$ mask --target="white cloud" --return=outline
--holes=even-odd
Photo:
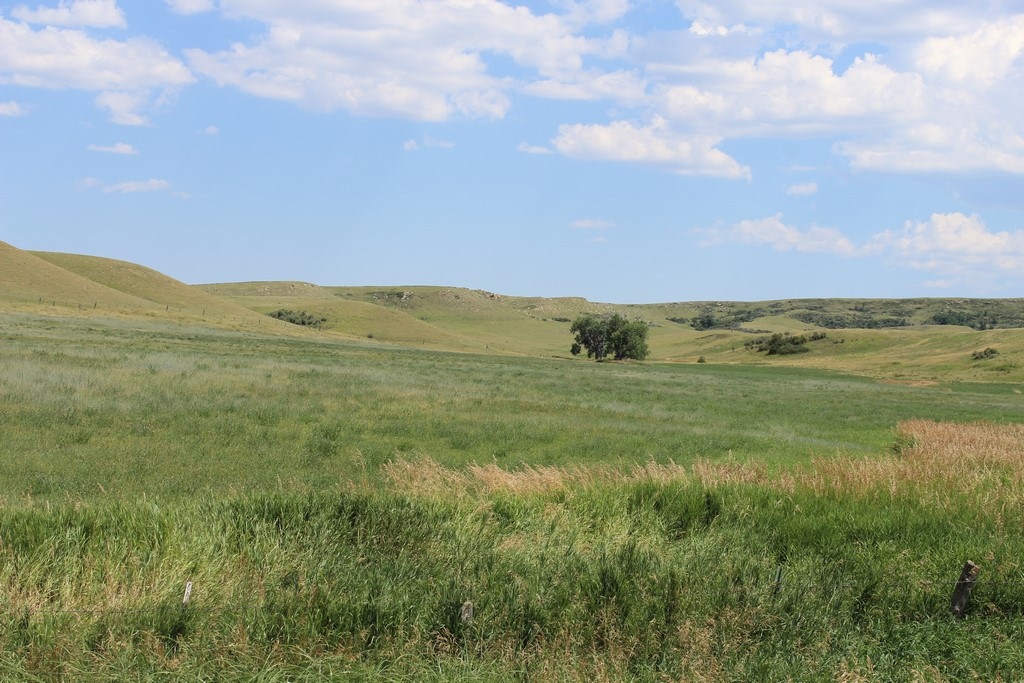
[[[170,11],[187,14],[217,10],[225,20],[240,20],[259,27],[245,40],[220,49],[185,49],[188,66],[149,39],[104,40],[69,27],[124,27],[124,15],[115,0],[60,0],[56,7],[21,4],[10,13],[21,22],[0,18],[0,85],[88,90],[117,124],[146,125],[150,110],[179,88],[194,82],[194,72],[257,97],[288,101],[309,109],[429,121],[505,117],[515,94],[568,101],[608,103],[606,120],[560,128],[553,148],[572,157],[660,165],[681,173],[749,178],[749,166],[721,151],[726,141],[744,138],[814,136],[834,139],[833,151],[858,169],[909,172],[989,170],[1024,174],[1024,13],[1011,14],[1004,3],[966,3],[949,0],[781,0],[675,0],[682,18],[678,27],[643,28],[628,22],[633,0],[554,0],[548,3],[518,3],[502,0],[163,0]],[[874,40],[877,54],[862,51],[851,60],[850,49]],[[623,150],[608,144],[612,139],[626,144]]]
[[[717,29],[747,24],[749,31],[766,31],[776,27],[797,28],[800,36],[810,44],[825,43],[845,44],[851,41],[911,40],[922,35],[957,31],[977,24],[980,19],[992,14],[999,4],[980,5],[949,0],[818,0],[811,4],[803,0],[776,0],[770,3],[759,0],[677,0],[677,5],[686,17],[704,27],[707,35],[720,35]]]
[[[615,226],[612,221],[597,219],[580,219],[571,222],[569,227],[574,229],[593,230],[601,231],[610,229]]]
[[[651,107],[678,129],[688,128],[721,138],[758,137],[828,136],[840,138],[833,149],[858,169],[911,172],[985,170],[1024,173],[1024,128],[1018,113],[1024,109],[1024,14],[1010,15],[993,5],[982,7],[949,1],[899,0],[888,2],[829,0],[809,6],[801,2],[758,3],[751,0],[729,0],[713,3],[679,1],[680,9],[695,22],[675,52],[663,49],[662,60],[648,63],[647,75],[657,77],[648,97]],[[885,40],[881,56],[863,52],[847,66],[839,66],[835,57],[850,41]],[[742,20],[751,28],[742,38],[725,38],[722,34]]]
[[[150,179],[142,181],[127,181],[105,186],[102,188],[104,193],[135,193],[159,191],[170,189],[171,185],[168,181],[160,179]]]
[[[212,0],[165,0],[165,2],[171,10],[178,14],[187,15],[195,14],[210,11],[214,9],[214,4]]]
[[[607,73],[593,70],[586,70],[577,73],[568,78],[542,79],[525,85],[522,90],[529,94],[550,99],[588,101],[607,99],[626,105],[641,105],[647,98],[647,80],[632,71],[618,70]]]
[[[125,41],[93,38],[81,30],[49,27],[36,31],[24,23],[11,22],[0,16],[0,85],[57,89],[66,88],[98,93],[95,99],[98,106],[109,110],[113,122],[130,125],[139,125],[147,122],[144,110],[158,103],[169,91],[193,82],[195,78],[182,63],[168,54],[159,44],[145,38],[131,38]]]
[[[912,267],[954,274],[958,274],[981,267],[992,268],[1003,271],[1024,271],[1024,230],[991,232],[979,216],[956,213],[933,214],[927,222],[907,221],[901,231],[885,231],[872,237],[872,244]]]
[[[856,59],[842,75],[836,75],[832,59],[804,51],[774,50],[758,58],[724,62],[718,61],[695,65],[696,81],[709,80],[705,85],[663,83],[654,92],[658,108],[671,120],[678,120],[728,136],[795,134],[830,134],[858,129],[867,121],[880,119],[889,122],[922,114],[924,110],[921,79],[915,74],[898,73],[871,56]]]
[[[12,17],[33,24],[43,24],[51,26],[84,27],[104,28],[108,27],[123,28],[127,26],[124,15],[118,6],[116,0],[61,0],[56,8],[42,7],[32,10],[24,5],[16,6],[11,12]]]
[[[937,277],[921,284],[931,287],[976,287],[981,283],[989,287],[1005,287],[1008,278],[1017,283],[1024,272],[1024,230],[991,232],[980,217],[956,212],[943,214],[935,213],[925,222],[907,221],[900,230],[887,230],[875,234],[858,246],[837,229],[815,226],[805,230],[785,223],[780,214],[761,219],[740,221],[731,225],[699,230],[701,237],[700,246],[709,247],[732,243],[768,246],[778,251],[792,251],[830,254],[849,257],[881,257],[895,266],[934,273]]]
[[[702,135],[683,135],[670,130],[664,119],[657,118],[648,126],[639,126],[627,121],[618,121],[608,125],[577,124],[560,126],[559,135],[551,142],[562,155],[577,159],[631,162],[658,165],[684,175],[706,175],[730,178],[750,178],[750,170],[717,148],[718,138]]]
[[[14,101],[8,102],[0,102],[0,116],[15,117],[26,115],[28,112],[24,106]]]
[[[517,150],[522,153],[543,155],[553,153],[548,147],[535,145],[523,142],[517,146]]]
[[[893,264],[933,274],[938,277],[924,281],[923,285],[936,288],[981,289],[990,291],[1008,288],[1015,292],[1021,285],[1021,275],[1024,271],[1024,230],[991,232],[979,216],[954,213],[934,214],[925,222],[907,221],[901,230],[883,232],[875,235],[869,244],[885,254]]]
[[[454,148],[455,144],[447,140],[434,138],[430,136],[426,136],[420,141],[412,139],[406,140],[403,144],[403,149],[407,151],[417,151],[421,147],[432,148],[449,149]]]
[[[1024,46],[1024,14],[1004,20],[985,24],[970,32],[926,39],[915,52],[916,64],[927,74],[940,80],[972,88],[987,89],[1006,79],[1019,67]]]
[[[807,182],[805,183],[793,184],[788,187],[786,191],[786,195],[797,196],[808,196],[816,193],[818,189],[818,186],[816,182]]]
[[[114,145],[108,146],[104,146],[92,144],[88,145],[87,149],[93,151],[123,155],[138,155],[139,151],[133,146],[127,143],[115,143]]]
[[[591,23],[602,24],[612,23],[621,18],[631,9],[631,0],[570,0],[566,3],[568,7],[567,20],[574,25],[582,25]]]
[[[712,246],[728,242],[745,244],[766,245],[778,251],[791,251],[831,254],[845,256],[853,256],[865,253],[864,248],[859,248],[836,228],[814,226],[805,231],[784,223],[780,213],[761,219],[740,221],[730,226],[709,229],[701,231],[705,236],[700,246]]]
[[[135,126],[142,126],[148,124],[148,118],[139,112],[147,103],[147,93],[138,91],[132,92],[125,92],[107,91],[99,94],[95,99],[96,105],[110,112],[111,121],[120,125]]]
[[[187,85],[195,80],[188,70],[156,43],[144,38],[134,38],[124,41],[93,39],[81,31],[66,29],[46,29],[39,31],[0,18],[0,78],[6,83],[20,86],[52,88],[72,88],[86,90],[146,90],[157,87]]]
[[[591,55],[607,57],[622,53],[629,40],[621,30],[603,38],[588,38],[577,33],[581,22],[612,22],[630,8],[627,0],[597,0],[563,3],[564,14],[536,14],[528,8],[494,0],[379,0],[373,3],[362,0],[275,2],[268,0],[224,0],[219,4],[226,15],[261,22],[268,28],[262,36],[217,52],[186,50],[192,68],[225,86],[231,86],[260,97],[292,101],[315,110],[347,110],[356,114],[436,121],[454,118],[502,118],[510,106],[508,91],[542,80],[550,91],[565,83],[590,97],[618,96],[629,77],[595,71],[585,74],[584,58]],[[488,61],[492,55],[511,60],[526,75],[518,80],[490,75]]]
[[[209,125],[202,130],[207,135],[217,135],[220,133],[220,129],[214,125]]]

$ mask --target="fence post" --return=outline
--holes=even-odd
[[[193,582],[188,581],[185,586],[185,590],[182,603],[183,608],[188,606],[190,599],[192,591],[193,586]]]
[[[954,617],[960,619],[964,618],[967,604],[971,591],[980,571],[980,567],[971,561],[969,559],[964,566],[959,579],[956,584],[951,600],[950,607],[950,611]]]

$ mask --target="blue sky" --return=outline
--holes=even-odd
[[[141,263],[189,283],[297,279],[325,285],[451,285],[515,295],[583,296],[596,301],[638,303],[814,297],[1024,297],[1024,15],[1018,2],[927,0],[718,0],[533,0],[519,4],[494,0],[50,0],[0,4],[0,239],[20,248],[96,254]]]

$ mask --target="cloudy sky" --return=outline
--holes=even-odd
[[[254,280],[304,280],[326,285],[452,285],[516,295],[581,296],[600,301],[757,300],[790,297],[1024,296],[1024,9],[1018,0],[714,0],[49,0],[0,3],[0,239],[20,248],[96,254],[141,263],[190,283]]]

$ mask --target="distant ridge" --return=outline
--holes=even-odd
[[[984,381],[1008,385],[1024,382],[1024,298],[976,299],[957,297],[901,299],[794,299],[752,302],[706,301],[641,304],[594,303],[581,298],[516,297],[476,289],[436,286],[322,286],[305,282],[242,282],[191,286],[140,265],[102,257],[46,252],[27,252],[0,241],[0,311],[84,316],[107,315],[142,318],[173,326],[178,324],[330,340],[392,345],[416,349],[570,359],[571,323],[580,313],[617,313],[649,323],[650,362],[790,365],[868,375],[897,382]],[[766,354],[756,340],[788,335],[814,337],[804,353],[782,356]],[[315,326],[294,325],[267,315],[285,308],[321,319]]]

